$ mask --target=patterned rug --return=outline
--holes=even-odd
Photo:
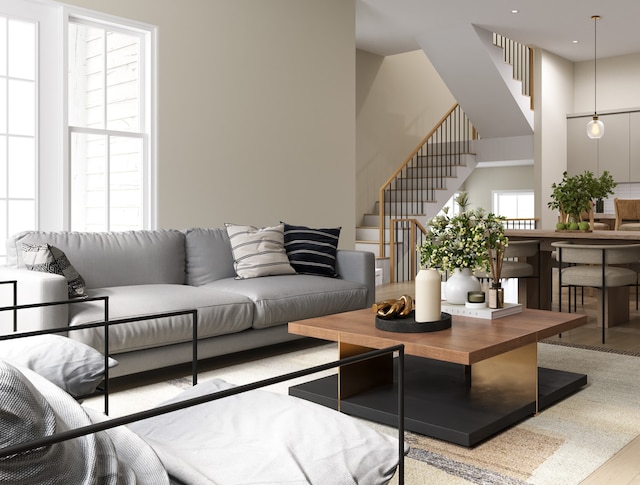
[[[637,384],[637,377],[640,373],[640,359],[635,356],[576,347],[552,342],[539,344],[539,364],[545,367],[588,374],[588,384],[580,391],[473,448],[461,447],[412,433],[406,433],[406,440],[412,448],[405,463],[405,484],[514,484],[567,485],[578,484],[628,443],[640,434],[640,388]],[[220,359],[199,375],[200,382],[215,377],[241,384],[335,360],[337,353],[335,344],[326,344],[263,357],[258,360],[241,361]],[[144,409],[173,396],[190,385],[190,377],[177,377],[160,382],[114,392],[111,399],[112,417]],[[287,393],[288,387],[305,379],[268,388],[274,392]],[[373,423],[368,424],[383,432],[394,434],[394,429]],[[98,400],[88,400],[86,405],[100,409],[102,402]]]

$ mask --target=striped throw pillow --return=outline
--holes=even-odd
[[[69,298],[86,297],[85,288],[85,281],[72,265],[63,251],[56,247],[45,244],[31,244],[23,243],[22,248],[22,256],[26,268],[30,270],[56,274],[64,276],[67,281]]]
[[[247,226],[231,224],[225,224],[230,241],[234,260],[234,266],[238,279],[244,279],[272,275],[295,274],[296,272],[291,265],[284,248],[284,223],[271,227],[257,228],[253,226]]]
[[[297,273],[332,277],[336,277],[336,259],[338,242],[341,228],[324,228],[316,229],[303,226],[284,224],[284,239],[285,249],[290,262]]]

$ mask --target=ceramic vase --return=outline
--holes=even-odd
[[[467,300],[467,294],[471,291],[481,291],[481,283],[472,273],[471,268],[463,268],[461,269],[455,269],[453,273],[446,282],[444,286],[444,295],[447,303],[459,305],[464,305]]]
[[[415,281],[415,299],[414,303],[415,311],[415,321],[420,323],[425,322],[432,322],[441,320],[441,280],[439,271],[435,269],[421,269],[416,276]]]

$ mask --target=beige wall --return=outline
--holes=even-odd
[[[610,110],[634,108],[640,107],[640,54],[634,54],[597,60],[597,112]],[[575,89],[574,106],[571,113],[594,113],[594,66],[593,61],[575,63],[574,78]]]
[[[548,208],[551,191],[551,183],[562,181],[562,175],[567,166],[567,131],[566,114],[571,112],[573,105],[574,82],[573,84],[574,64],[565,59],[545,51],[538,49],[536,53],[535,64],[536,74],[536,86],[541,87],[536,92],[535,105],[536,119],[535,117],[534,173],[536,188],[535,192],[536,202],[536,215],[540,220],[540,227],[547,229],[554,228],[557,221],[557,214]]]
[[[384,57],[358,50],[356,54],[356,139],[357,169],[356,192],[356,215],[359,219],[363,214],[371,212],[379,198],[379,188],[389,178],[424,137],[454,104],[455,100],[427,58],[422,50]]]
[[[460,189],[467,192],[469,196],[469,203],[471,208],[481,207],[487,210],[492,210],[492,191],[497,190],[534,190],[533,165],[525,165],[523,166],[489,167],[475,169]]]
[[[318,226],[342,226],[341,247],[353,247],[355,236],[355,0],[134,0],[70,0],[65,2],[158,26],[159,50],[159,170],[159,226],[163,228],[182,228],[192,226],[219,226],[226,222],[268,225],[281,221]]]

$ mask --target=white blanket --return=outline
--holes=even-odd
[[[398,462],[398,446],[397,439],[379,433],[354,419],[324,407],[293,397],[257,390],[134,423],[128,427],[149,443],[159,456],[172,479],[188,484],[317,484],[321,485],[360,484],[384,484],[394,475]],[[216,379],[195,386],[165,404],[215,392],[233,386],[221,380]]]

